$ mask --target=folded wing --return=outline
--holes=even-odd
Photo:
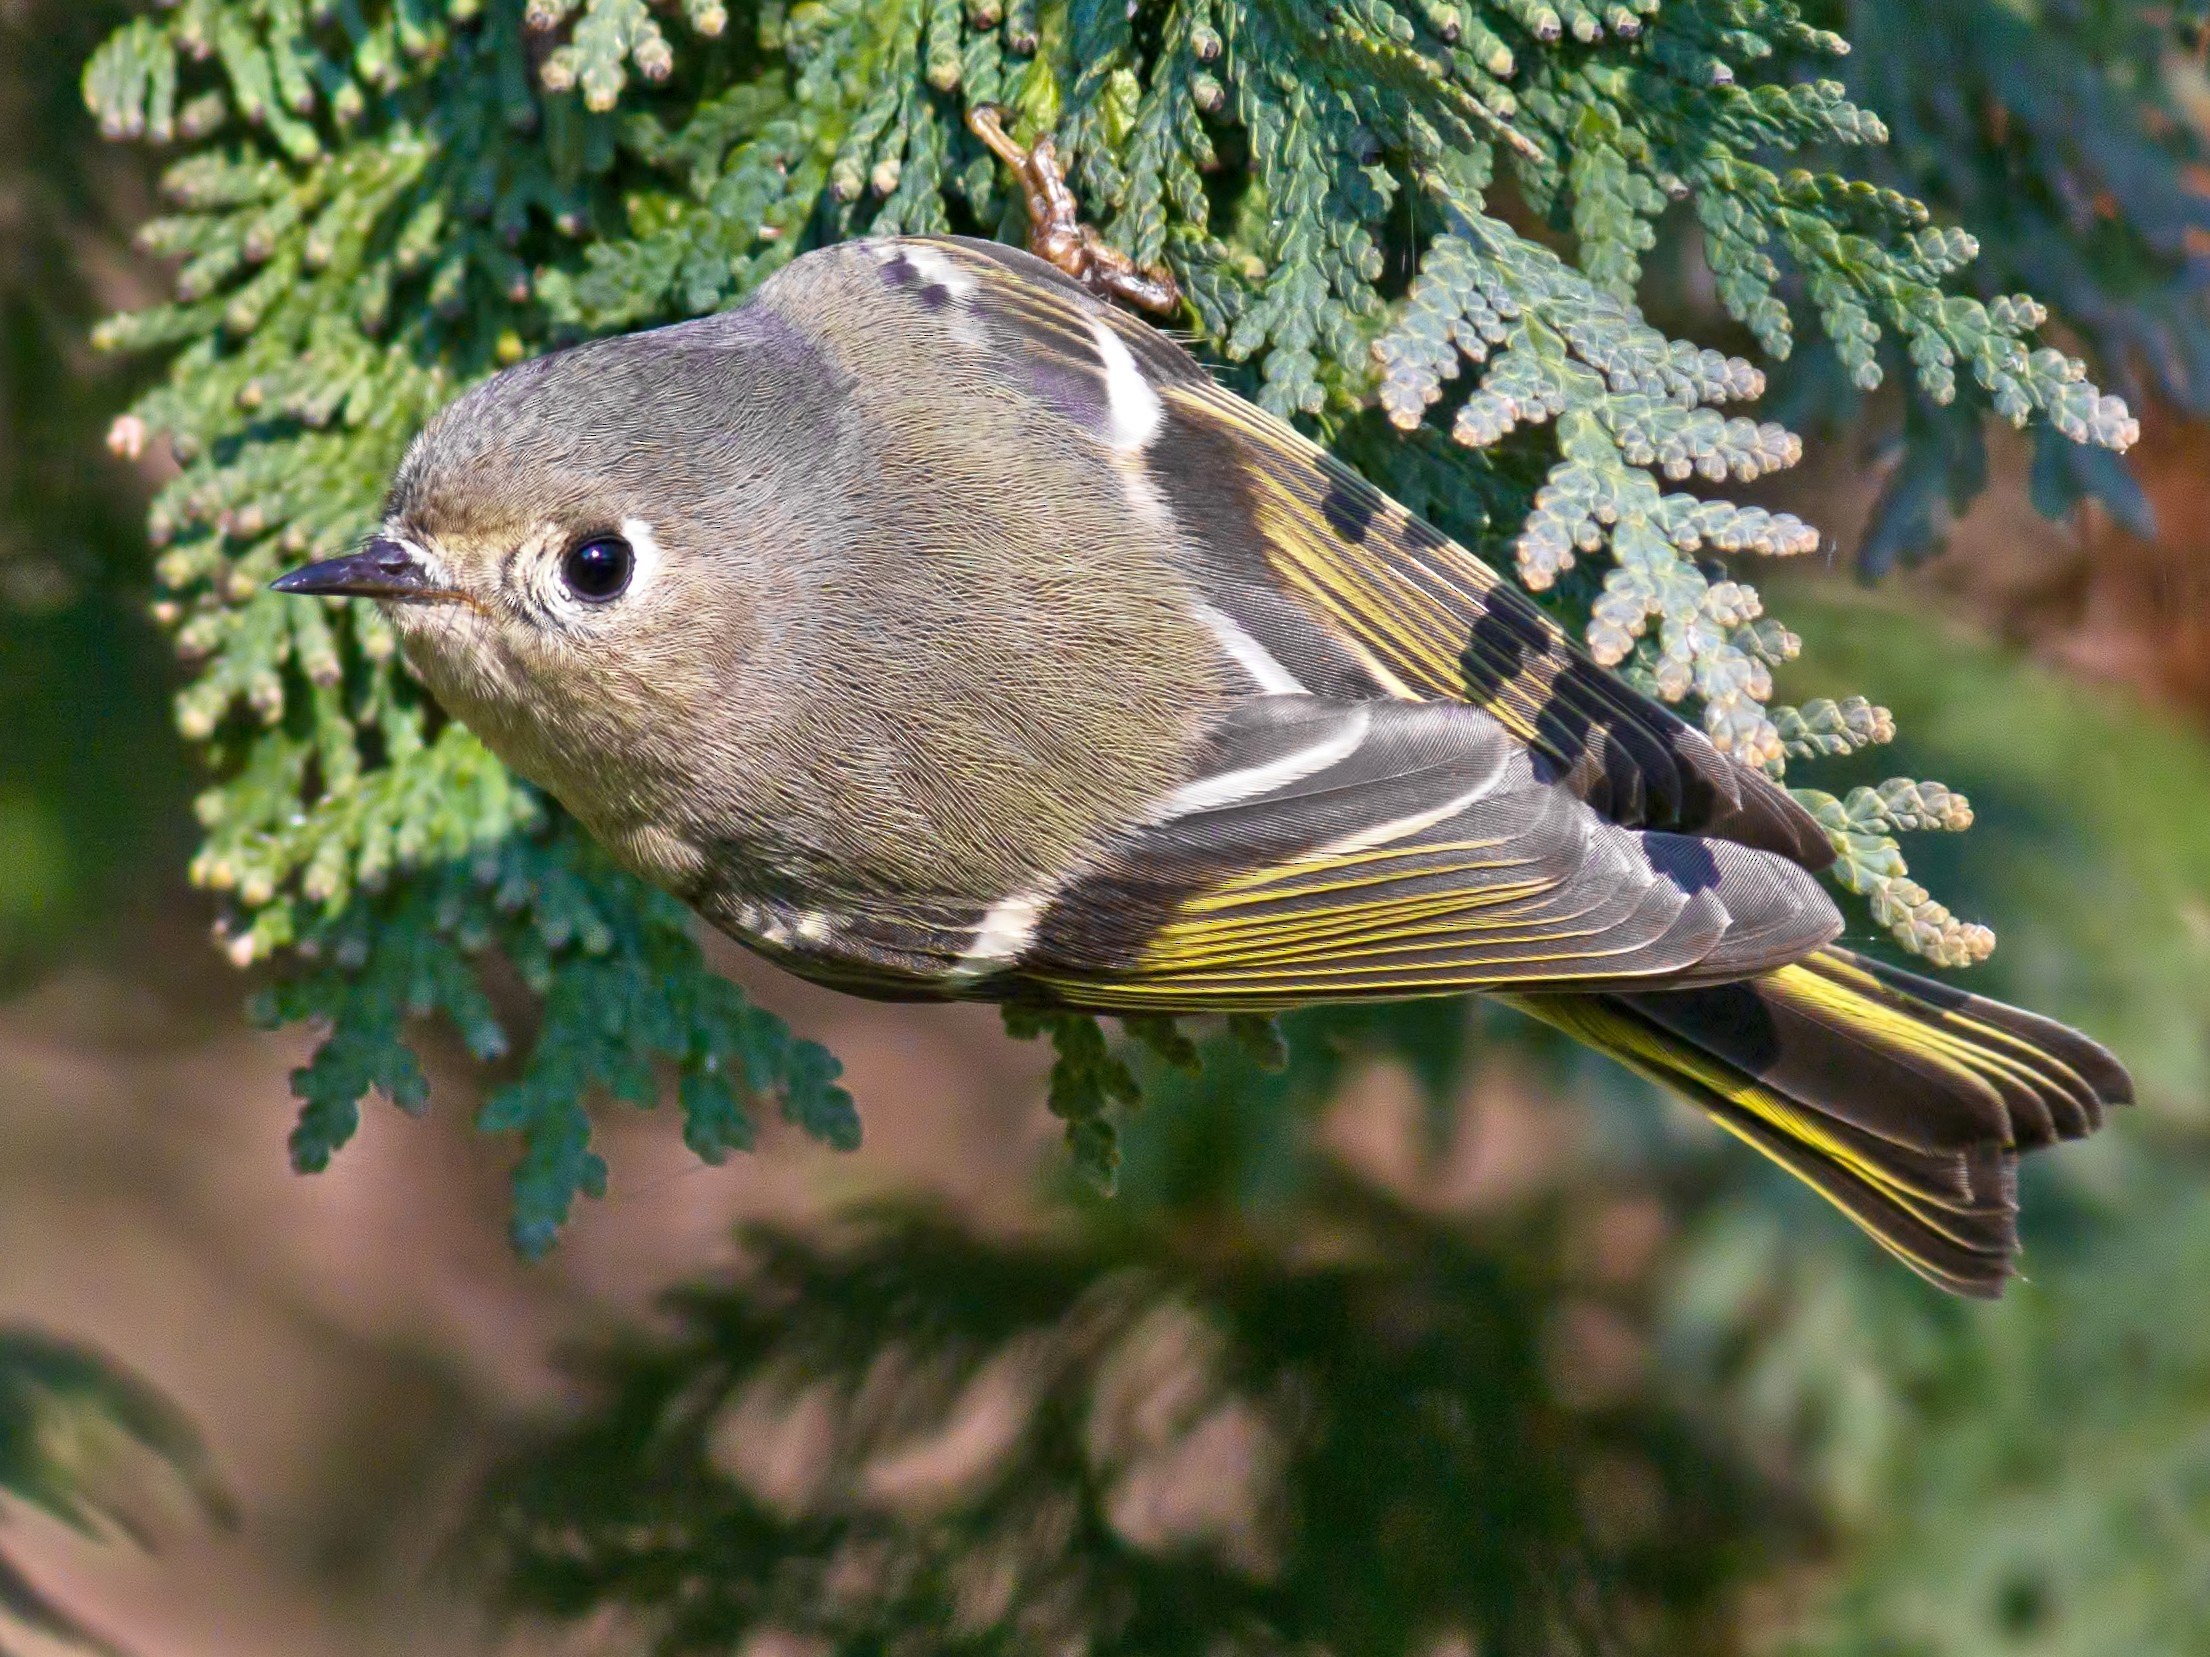
[[[1800,957],[1837,933],[1840,917],[1815,880],[1795,864],[1745,846],[1619,827],[1540,775],[1523,746],[1484,712],[1453,703],[1342,703],[1278,694],[1236,703],[1190,781],[1053,891],[1016,899],[975,967],[1008,971],[1065,1004],[1117,1010],[1270,1007],[1309,1001],[1518,987],[1677,986],[1734,978]]]

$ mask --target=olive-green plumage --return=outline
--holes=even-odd
[[[985,242],[898,240],[845,244],[794,261],[741,311],[568,351],[503,373],[444,411],[413,445],[368,550],[285,577],[286,590],[369,594],[389,603],[414,669],[509,764],[556,795],[620,858],[745,942],[804,975],[876,996],[1022,999],[1109,1012],[1203,1011],[1475,989],[1499,994],[1671,1085],[1828,1195],[1916,1268],[1955,1290],[1993,1292],[2016,1252],[2011,1171],[2019,1150],[2085,1132],[2130,1091],[2122,1068],[2083,1036],[1834,949],[1841,918],[1814,875],[1833,855],[1821,830],[1783,791],[1584,658],[1552,623],[1477,561],[1281,424],[1216,386],[1183,350],[1028,256]]]

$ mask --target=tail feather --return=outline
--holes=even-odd
[[[1992,1297],[2015,1268],[2017,1155],[2095,1130],[2108,1107],[2132,1101],[2131,1078],[2107,1050],[2061,1024],[1829,947],[1785,968],[1737,983],[1647,994],[1515,996],[1524,1009],[1694,1100],[1726,1128],[1804,1179],[1920,1274],[1957,1293]]]
[[[2105,1109],[2134,1102],[2133,1082],[2122,1064],[2103,1046],[2057,1022],[1843,950],[1829,949],[1802,964],[1820,981],[1904,1010],[1927,1028],[1964,1045],[2026,1084],[2036,1103],[2041,1132],[2019,1140],[2019,1149],[2034,1149],[2087,1135],[2102,1125]]]

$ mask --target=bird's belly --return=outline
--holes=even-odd
[[[985,917],[983,906],[969,902],[889,897],[762,896],[724,877],[683,895],[710,925],[796,976],[849,993],[879,1000],[948,1000],[988,996],[987,976],[973,960],[973,943]]]

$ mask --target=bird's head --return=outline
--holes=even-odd
[[[680,798],[698,796],[716,750],[743,741],[742,719],[775,693],[757,681],[758,641],[804,553],[786,503],[789,441],[762,414],[762,379],[779,380],[777,356],[740,315],[594,343],[506,370],[448,406],[417,436],[397,474],[379,530],[357,551],[289,572],[274,584],[281,593],[369,597],[386,608],[411,666],[439,700],[516,770],[547,788],[606,837],[619,839],[624,822],[682,816]]]

